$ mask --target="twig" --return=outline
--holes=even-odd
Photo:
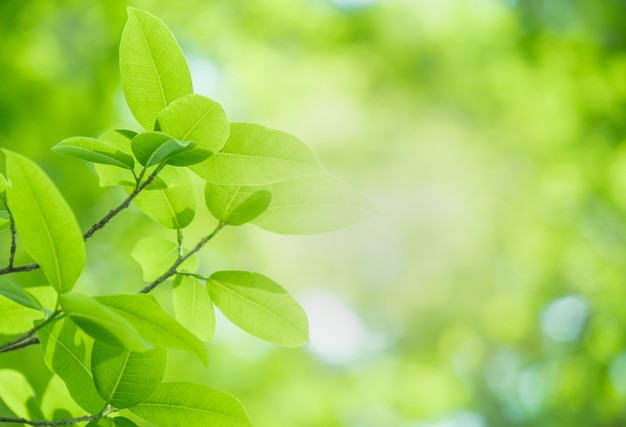
[[[16,242],[16,234],[17,236],[16,229],[14,219],[10,209],[7,203],[5,203],[5,207],[7,211],[10,223],[11,243],[9,260],[8,264],[8,268],[13,269],[16,250],[17,243]]]
[[[162,283],[170,277],[177,273],[177,268],[185,261],[190,257],[197,252],[209,241],[218,234],[221,229],[226,225],[221,223],[220,223],[211,234],[201,239],[195,247],[184,256],[179,256],[169,269],[158,278],[152,282],[142,289],[139,293],[148,293],[152,291],[155,287]]]
[[[105,416],[102,414],[93,414],[95,415],[84,416],[70,419],[53,421],[47,421],[43,420],[39,421],[35,421],[29,420],[22,418],[0,417],[0,423],[8,423],[25,424],[35,426],[52,426],[69,425],[74,424],[80,422],[88,422],[97,420]]]
[[[8,266],[0,269],[0,275],[5,275],[5,274],[21,272],[26,272],[38,269],[40,268],[39,264],[35,263],[30,263],[32,264],[27,264],[14,267],[10,267]]]
[[[33,337],[28,339],[20,341],[12,346],[4,347],[0,350],[0,353],[5,352],[14,351],[32,345],[41,343],[38,337]]]

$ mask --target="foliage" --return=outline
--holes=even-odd
[[[26,288],[6,278],[0,279],[0,301],[4,304],[0,321],[1,331],[18,336],[0,346],[2,354],[39,343],[46,365],[54,374],[42,396],[36,396],[20,371],[0,369],[0,396],[10,416],[0,416],[0,422],[36,425],[86,424],[90,426],[121,426],[136,425],[126,417],[133,415],[159,426],[200,425],[248,427],[251,423],[241,403],[233,396],[199,384],[164,382],[169,348],[188,351],[206,366],[208,362],[205,344],[212,337],[215,326],[214,304],[238,327],[266,341],[288,347],[304,345],[308,340],[308,321],[303,308],[281,286],[261,274],[242,271],[216,271],[209,275],[199,274],[196,253],[226,227],[252,223],[281,234],[306,234],[333,230],[367,216],[372,208],[360,195],[325,171],[311,151],[301,141],[286,133],[250,123],[230,123],[220,104],[193,92],[189,68],[175,38],[162,21],[145,11],[128,7],[128,19],[119,48],[122,86],[130,110],[144,131],[114,130],[97,137],[68,137],[51,148],[58,153],[95,164],[102,186],[119,185],[129,195],[83,234],[70,205],[43,170],[29,158],[4,148],[6,175],[0,176],[2,208],[6,214],[11,243],[9,263],[0,273],[5,275],[40,270],[44,276],[37,288]],[[139,294],[89,295],[75,290],[88,258],[85,242],[132,203],[177,236],[175,240],[147,237],[138,241],[131,254],[144,271],[145,285],[134,290]],[[198,237],[186,229],[203,206],[197,205],[197,193],[204,196],[206,208],[218,222],[212,232],[206,226]],[[159,285],[174,280],[167,303],[175,308],[173,317],[151,293]],[[15,259],[17,249],[24,247],[33,263],[17,265]],[[190,237],[198,240],[192,248],[182,246]]]

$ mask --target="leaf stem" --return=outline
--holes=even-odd
[[[17,244],[16,241],[16,236],[17,236],[15,224],[13,216],[7,202],[5,203],[5,207],[7,211],[9,218],[10,223],[11,243],[9,260],[7,268],[12,269],[14,266],[14,262],[16,251]]]
[[[57,310],[37,325],[19,337],[12,341],[0,345],[0,353],[5,352],[16,350],[33,344],[39,343],[39,339],[33,336],[36,332],[51,322],[58,319],[57,318],[62,311]]]
[[[190,257],[197,252],[208,242],[218,234],[221,229],[226,225],[222,223],[219,223],[212,233],[202,238],[196,245],[196,246],[185,255],[183,256],[179,256],[169,269],[158,278],[152,282],[142,289],[139,293],[148,293],[152,291],[157,286],[162,283],[170,277],[177,274],[177,268],[185,261]]]
[[[84,416],[70,419],[51,421],[47,421],[43,420],[39,421],[35,421],[29,420],[22,418],[0,417],[0,423],[8,423],[25,424],[35,426],[52,426],[69,425],[74,424],[80,422],[88,422],[97,420],[104,417],[104,414],[93,414],[95,415]]]

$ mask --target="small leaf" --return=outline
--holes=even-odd
[[[50,284],[60,293],[69,292],[73,287],[85,264],[85,248],[82,234],[71,208],[46,174],[34,163],[25,157],[13,152],[2,149],[5,155],[7,174],[11,184],[7,189],[7,196],[21,243],[32,258],[39,264]]]
[[[270,279],[260,274],[241,271],[221,271],[213,274],[206,283],[213,301],[229,320],[247,332],[262,339],[287,347],[293,347],[302,345],[308,342],[308,322],[306,314],[300,305],[279,285]]]
[[[134,166],[134,161],[133,157],[119,150],[114,146],[103,140],[85,137],[72,137],[64,140],[52,147],[52,150],[58,153],[95,163],[105,164],[127,169],[133,170]]]
[[[162,172],[168,171],[170,169],[176,174],[177,183],[170,185],[167,179],[163,176],[163,180],[168,186],[163,189],[152,189],[142,192],[134,199],[134,203],[145,213],[164,226],[173,229],[181,229],[189,225],[195,216],[197,204],[197,197],[195,188],[188,171],[184,169],[166,168]]]
[[[159,132],[146,132],[136,135],[132,140],[131,145],[134,155],[141,164],[147,167],[166,162],[169,159],[182,152],[190,150],[195,147],[196,143],[189,141],[179,141],[166,134]]]
[[[59,415],[67,418],[64,413],[68,412],[70,417],[77,417],[84,414],[83,409],[73,400],[69,391],[66,385],[58,375],[52,375],[52,376],[41,398],[41,410],[44,416],[48,420],[55,421],[61,419],[57,417]]]
[[[166,106],[176,99],[193,92],[190,73],[184,56],[173,35],[163,22],[154,16],[144,11],[128,7],[128,21],[123,31],[120,46],[120,60],[122,87],[128,104],[132,113],[138,122],[147,130],[153,129],[158,115]]]
[[[64,381],[71,396],[77,404],[89,413],[97,413],[103,408],[105,404],[96,391],[90,367],[91,353],[94,340],[76,326],[70,318],[63,318],[47,325],[38,331],[38,336],[40,340],[45,362],[49,369],[56,374]]]
[[[129,409],[133,413],[147,421],[161,427],[200,426],[249,427],[252,426],[245,410],[239,401],[231,395],[201,385],[188,383],[162,383],[156,392],[145,401]]]
[[[0,201],[6,201],[6,189],[8,185],[7,179],[4,175],[0,173]],[[3,209],[3,203],[0,203],[0,205]]]
[[[65,294],[60,296],[60,303],[64,311],[71,320],[80,328],[95,339],[100,340],[115,346],[120,346],[139,351],[145,349],[146,345],[137,330],[123,317],[113,310],[99,302],[95,299],[79,293]]]
[[[206,366],[207,362],[206,351],[201,341],[194,335],[182,326],[162,309],[151,295],[138,294],[140,295],[125,295],[97,297],[98,301],[123,317],[136,328],[144,339],[152,343],[157,347],[176,348],[193,352]]]
[[[155,391],[162,380],[165,372],[167,357],[167,350],[160,348],[153,349],[142,352],[137,352],[118,347],[110,346],[100,342],[95,342],[92,352],[92,372],[96,388],[101,397],[108,403],[117,408],[126,408],[134,405],[142,401]]]
[[[198,148],[206,151],[210,155],[223,147],[230,133],[230,127],[225,112],[219,104],[201,95],[191,94],[178,99],[162,110],[157,119],[162,132],[171,135],[176,139],[195,142]]]
[[[118,168],[114,166],[102,164],[95,164],[94,167],[99,179],[99,183],[101,187],[116,185],[124,185],[134,187],[136,183],[135,178],[131,170]],[[131,157],[135,165],[136,173],[139,173],[141,166],[134,162],[134,158],[132,153],[131,142],[132,138],[137,135],[136,132],[125,130],[111,130],[100,135],[99,139],[114,147],[117,150]]]
[[[0,313],[2,314],[0,317],[0,334],[7,335],[11,335],[20,334],[32,328],[34,321],[42,319],[44,315],[40,309],[33,309],[17,303],[10,299],[0,298]]]
[[[0,278],[0,295],[1,295],[23,306],[37,310],[46,311],[41,305],[38,300],[22,287],[4,278]]]
[[[113,418],[114,423],[114,427],[138,427],[136,423],[129,419],[124,417],[117,417]]]
[[[28,406],[28,402],[34,395],[32,388],[23,374],[18,371],[10,369],[0,369],[0,397],[9,408],[16,416],[28,419],[31,417],[30,411]]]
[[[262,187],[252,187],[247,191],[265,189],[271,192],[272,198],[268,208],[257,218],[251,222],[256,225],[273,232],[285,234],[315,234],[335,230],[362,220],[370,216],[376,212],[374,207],[358,192],[344,182],[326,172],[314,174],[296,178]]]
[[[148,237],[139,241],[132,250],[131,255],[139,264],[143,271],[143,278],[147,281],[153,281],[165,273],[176,260],[178,256],[178,247],[177,243],[161,238]],[[180,265],[178,270],[185,270],[191,272],[195,271],[197,267],[197,256],[192,256]]]
[[[244,224],[251,221],[260,215],[269,206],[272,196],[270,192],[265,190],[256,190],[250,187],[232,186],[225,186],[214,184],[207,182],[205,186],[205,201],[208,208],[215,218],[221,223],[235,226]]]
[[[192,170],[208,182],[224,185],[239,185],[248,186],[269,184],[300,176],[309,174],[323,170],[318,160],[306,145],[292,135],[258,125],[246,123],[232,123],[229,137],[224,147],[206,160],[200,164],[191,166]]]
[[[9,230],[10,228],[11,221],[8,212],[9,211],[3,210],[1,211],[0,212],[0,232],[3,231]],[[0,205],[1,209],[2,205]]]
[[[193,333],[203,341],[209,341],[213,335],[215,330],[215,316],[213,307],[210,296],[206,288],[196,279],[192,277],[182,275],[178,275],[174,281],[173,288],[173,302],[176,319],[186,328]]]

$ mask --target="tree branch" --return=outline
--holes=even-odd
[[[208,242],[218,234],[221,229],[226,225],[221,223],[220,223],[211,234],[202,238],[194,248],[184,256],[179,256],[169,269],[158,278],[152,282],[142,289],[139,293],[148,293],[152,291],[155,287],[162,283],[170,277],[177,273],[177,268],[185,261],[190,257],[197,252]]]
[[[0,423],[8,423],[25,424],[35,426],[52,426],[69,425],[74,424],[80,422],[88,422],[97,420],[105,416],[102,414],[93,414],[95,415],[85,416],[70,419],[53,421],[33,421],[22,418],[0,417]]]
[[[36,332],[45,326],[49,323],[55,320],[61,312],[58,310],[53,313],[36,326],[31,329],[16,339],[12,341],[5,343],[0,346],[0,353],[5,352],[16,350],[30,345],[39,343],[39,339],[36,337],[32,337]]]
[[[5,203],[5,207],[7,211],[9,218],[10,223],[11,243],[9,260],[8,264],[8,268],[13,268],[16,250],[17,243],[16,242],[16,234],[17,236],[16,229],[14,219],[10,209],[7,203]]]

